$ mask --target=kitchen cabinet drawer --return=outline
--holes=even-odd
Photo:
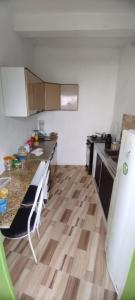
[[[60,84],[46,83],[45,84],[45,110],[60,110]]]
[[[29,70],[24,68],[25,67],[1,67],[1,71],[2,87],[4,102],[5,114],[6,116],[15,117],[26,117],[30,115],[39,111],[42,111],[44,108],[44,100],[45,96],[44,87],[44,82],[38,77]]]

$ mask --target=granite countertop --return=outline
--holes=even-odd
[[[99,154],[105,165],[112,176],[114,179],[116,175],[117,166],[117,163],[116,162],[112,160],[111,156],[108,155],[105,151],[105,145],[102,143],[95,143],[94,146]]]
[[[45,160],[46,161],[51,158],[51,156],[54,150],[56,144],[56,140],[52,140],[52,141],[39,142],[41,143],[33,148],[39,148],[37,147],[43,148],[44,153],[40,156],[36,156],[33,154],[29,153],[26,161],[23,168],[15,169],[11,171],[5,171],[0,177],[5,177],[10,176],[11,178],[11,182],[6,186],[8,189],[9,194],[8,195],[8,207],[7,212],[2,215],[1,213],[0,216],[0,228],[9,228],[12,222],[23,199],[28,188],[41,160]]]

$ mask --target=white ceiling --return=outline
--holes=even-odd
[[[84,37],[80,36],[82,37],[67,37],[69,38],[63,37],[52,37],[54,38],[49,37],[43,38],[29,38],[34,47],[38,47],[55,48],[121,48],[126,47],[126,46],[131,44],[135,44],[135,39],[127,37],[121,38],[123,37],[119,38],[113,37],[115,38],[107,37],[103,37],[105,38],[99,37],[90,37],[88,38]]]
[[[5,0],[12,2],[15,15],[15,31],[21,36],[25,38],[29,38],[35,47],[64,47],[68,48],[75,47],[123,47],[130,44],[135,43],[135,0]],[[58,16],[52,14],[60,14]],[[82,13],[82,18],[80,17]]]
[[[19,12],[35,12],[52,11],[62,11],[81,12],[85,12],[83,11],[90,12],[110,12],[116,13],[120,12],[122,13],[126,12],[127,13],[135,11],[135,1],[133,0],[10,0],[12,1],[14,5],[14,9]]]

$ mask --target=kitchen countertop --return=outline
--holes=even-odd
[[[2,215],[1,213],[0,216],[0,228],[9,228],[12,222],[23,199],[28,188],[41,160],[45,160],[46,161],[51,158],[51,156],[54,150],[56,144],[56,140],[52,140],[50,141],[40,142],[40,144],[36,146],[34,146],[34,149],[39,147],[43,149],[44,153],[40,156],[35,156],[34,154],[30,153],[28,154],[27,159],[25,163],[23,168],[20,168],[9,171],[5,171],[0,177],[5,177],[10,176],[11,178],[11,182],[6,186],[8,189],[9,194],[8,195],[8,207],[7,212]]]
[[[108,155],[105,151],[105,145],[102,143],[95,143],[94,146],[99,154],[105,165],[112,176],[114,179],[116,175],[117,164],[116,162],[112,160],[111,156]]]

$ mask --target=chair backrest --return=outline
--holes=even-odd
[[[31,209],[30,215],[29,216],[27,230],[28,228],[28,233],[30,232],[30,228],[31,220],[32,217],[34,212],[36,212],[36,215],[34,224],[33,231],[38,227],[40,221],[40,217],[42,209],[44,197],[44,189],[47,185],[49,176],[49,161],[45,162],[47,163],[43,162],[42,163],[42,177],[40,179],[36,193],[33,205]]]
[[[43,177],[45,170],[45,164],[46,164],[44,160],[42,161],[41,161],[39,165],[33,178],[30,184],[30,185],[34,185],[38,186],[40,182],[42,177]]]

